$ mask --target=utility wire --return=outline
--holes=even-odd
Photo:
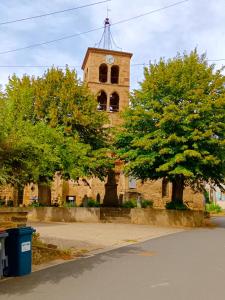
[[[96,31],[97,31],[104,28],[103,26],[98,28],[93,29],[83,32],[67,36],[62,37],[57,39],[51,40],[45,42],[39,43],[34,44],[19,48],[5,51],[1,52],[0,51],[0,55],[10,53],[19,51],[32,48],[38,47],[44,45],[50,44],[56,42],[68,39],[80,36],[86,34]]]
[[[209,59],[206,61],[211,61],[214,62],[212,61],[216,62],[221,61],[225,61],[225,58],[220,58],[222,59],[217,59],[211,60],[213,59]]]
[[[52,64],[54,65],[0,65],[0,68],[49,68],[53,67],[60,68],[67,68],[65,67],[76,68],[81,67],[80,65],[78,66],[66,65],[66,64],[62,66],[63,65],[56,65]]]
[[[74,68],[80,68],[83,66],[79,65],[67,65],[69,64],[61,65],[57,65],[51,64],[53,65],[0,65],[0,68],[49,68],[53,67],[60,68],[67,68],[65,67]],[[149,63],[134,63],[130,65],[132,66],[130,67],[147,66],[149,65]],[[214,62],[225,61],[225,58],[220,58],[222,59],[207,59],[206,61]],[[93,67],[97,67],[95,66],[90,66]]]
[[[109,2],[112,0],[103,0],[105,1],[101,1],[88,4],[76,7],[66,9],[52,12],[39,15],[29,17],[18,19],[12,20],[10,21],[0,22],[0,26],[3,25],[15,23],[20,22],[26,21],[39,18],[45,17],[49,16],[63,13],[76,10],[93,6],[107,2]]]
[[[51,40],[40,43],[32,44],[24,47],[8,50],[0,52],[0,55],[10,53],[19,51],[32,48],[38,47],[44,45],[50,44],[56,42],[72,38],[87,34],[96,31],[98,31],[105,28],[102,26],[97,28],[96,28],[86,31],[79,33],[74,34]],[[185,1],[180,1],[164,7],[150,11],[146,13],[135,16],[127,19],[121,20],[110,25],[113,26],[120,24],[125,23],[126,23],[135,19],[137,19],[160,11],[165,10],[172,7],[177,6],[189,1],[190,0],[183,0]]]
[[[119,21],[115,23],[112,23],[111,26],[112,26],[128,22],[132,20],[138,19],[153,13],[168,9],[169,8],[180,5],[186,2],[189,2],[189,0],[184,0],[182,1],[181,1],[165,6],[164,7],[153,10],[146,13],[141,14],[130,18]]]
[[[216,62],[225,61],[225,58],[221,58],[219,59],[206,59],[206,61],[211,62]],[[146,63],[139,63],[131,64],[131,66],[149,66],[150,62]]]

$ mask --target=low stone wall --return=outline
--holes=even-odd
[[[131,210],[131,223],[136,224],[150,225],[168,227],[200,227],[204,225],[205,216],[203,211],[185,211],[154,209],[149,208],[143,209],[136,208]]]
[[[31,221],[38,221],[42,222],[44,221],[61,222],[80,222],[93,223],[100,222],[100,209],[98,208],[89,208],[75,207],[71,208],[45,207],[40,207],[36,208],[31,208],[29,209],[28,220]]]
[[[4,207],[0,208],[0,228],[6,229],[11,227],[24,226],[26,225],[28,217],[28,211],[27,209],[13,208],[7,208]]]
[[[47,221],[58,222],[79,222],[94,223],[103,222],[128,223],[169,227],[199,227],[204,225],[205,216],[203,211],[183,211],[169,210],[146,208],[147,209],[137,208],[132,209],[120,208],[88,208],[80,207],[68,208],[46,207],[40,207],[36,208],[0,208],[0,222],[9,222],[26,223],[28,217],[28,221],[49,222]]]
[[[131,215],[130,213],[131,209],[129,208],[113,208],[101,207],[100,210],[100,219],[102,222],[115,223],[131,223]]]

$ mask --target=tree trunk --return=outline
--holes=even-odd
[[[19,185],[18,185],[17,189],[18,193],[17,200],[17,206],[19,206],[23,204],[23,199],[24,191],[24,187]]]
[[[114,171],[110,170],[108,173],[108,177],[107,182],[105,185],[105,195],[103,201],[103,205],[107,207],[115,207],[119,206],[119,201],[117,192],[117,188],[118,184],[116,182],[116,175]]]
[[[51,187],[48,185],[44,183],[38,183],[38,202],[43,205],[46,206],[51,206]]]
[[[176,203],[181,204],[183,203],[183,199],[184,183],[184,179],[183,175],[178,175],[172,182],[172,202]]]

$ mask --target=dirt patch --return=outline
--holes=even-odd
[[[32,245],[32,264],[35,265],[39,265],[51,262],[55,260],[60,260],[58,259],[65,260],[70,260],[79,257],[85,256],[86,255],[88,251],[85,249],[81,249],[77,250],[73,248],[63,250],[58,248],[56,245],[52,244],[47,244],[41,241],[40,236],[38,233],[34,233],[36,234],[33,234]]]

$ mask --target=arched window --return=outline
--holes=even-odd
[[[100,111],[104,111],[102,110],[106,111],[107,107],[107,94],[103,91],[101,91],[98,96],[97,98],[98,104],[97,109]]]
[[[110,97],[110,112],[118,112],[119,110],[119,97],[118,93],[114,92]]]
[[[108,72],[108,68],[106,64],[101,64],[99,68],[99,81],[103,83],[107,82]]]
[[[111,83],[114,84],[118,84],[119,82],[119,66],[115,66],[117,65],[111,67]]]

